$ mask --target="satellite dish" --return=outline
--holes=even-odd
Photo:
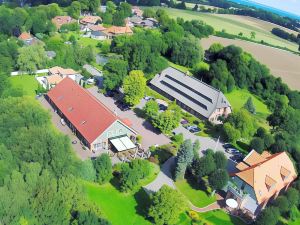
[[[227,199],[226,201],[226,205],[229,207],[234,209],[238,207],[238,204],[236,200],[232,199]]]

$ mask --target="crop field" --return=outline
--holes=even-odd
[[[272,74],[276,77],[281,77],[284,82],[292,89],[296,90],[300,90],[300,56],[294,54],[283,50],[254,43],[248,41],[228,39],[219,37],[212,36],[201,40],[201,42],[203,49],[208,49],[211,44],[218,42],[225,46],[231,45],[233,44],[238,46],[242,48],[247,52],[251,53],[258,61],[266,65],[270,70]]]
[[[197,12],[189,10],[183,10],[171,8],[162,8],[168,13],[170,17],[175,18],[180,17],[186,20],[201,20],[209,25],[213,26],[216,31],[220,31],[225,30],[227,33],[237,35],[241,32],[244,37],[251,38],[251,32],[253,31],[256,33],[255,40],[260,41],[262,40],[272,45],[277,46],[285,47],[291,50],[296,51],[298,50],[298,45],[289,41],[285,40],[274,35],[269,31],[273,28],[272,24],[264,21],[247,17],[232,15],[213,14]],[[278,25],[274,25],[274,27],[279,27]],[[161,7],[152,7],[155,8],[159,8]]]

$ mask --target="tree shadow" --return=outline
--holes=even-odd
[[[201,178],[195,179],[190,175],[186,177],[187,183],[193,188],[191,189],[199,190],[204,192],[208,195],[211,193],[208,191],[206,182],[202,179],[204,178]]]
[[[139,108],[134,108],[133,111],[137,117],[145,119],[146,117],[146,116],[143,110]]]
[[[114,175],[112,179],[109,181],[111,185],[119,191],[121,191],[120,185],[118,179],[119,181],[118,176],[119,175]]]
[[[146,191],[142,188],[140,188],[134,195],[135,201],[136,199],[137,204],[135,208],[136,212],[143,217],[149,220],[148,215],[148,208],[150,207],[151,201],[150,195],[146,193]]]
[[[143,125],[145,129],[149,130],[154,133],[158,135],[162,133],[157,129],[154,127],[153,126],[148,120],[146,120],[141,124]]]

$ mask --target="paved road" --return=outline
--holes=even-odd
[[[162,165],[161,170],[155,180],[149,184],[143,187],[149,193],[157,192],[163,185],[166,185],[174,189],[176,188],[174,182],[172,178],[172,168],[174,168],[175,161],[175,157],[171,157]]]
[[[114,100],[114,99],[110,97],[106,97],[102,94],[98,92],[98,88],[96,87],[92,87],[87,90],[91,93],[105,105],[112,111],[114,111],[121,119],[125,119],[125,118],[129,119],[132,123],[132,128],[136,130],[142,137],[142,146],[144,149],[148,149],[149,147],[158,144],[156,145],[161,145],[166,144],[170,142],[170,139],[156,130],[151,124],[150,122],[146,121],[142,118],[138,117],[136,113],[134,111],[130,110],[126,111],[122,111],[115,105]],[[141,108],[145,103],[143,100],[140,105],[137,106],[137,108]]]
[[[86,64],[82,67],[84,68],[93,76],[102,76],[102,71],[100,71],[94,67],[88,64]]]

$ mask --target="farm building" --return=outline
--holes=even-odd
[[[56,111],[79,139],[81,140],[82,144],[89,148],[92,152],[111,149],[112,150],[123,151],[136,148],[135,144],[131,141],[135,139],[137,134],[136,132],[106,107],[87,91],[67,76],[62,81],[49,91],[46,97],[48,101]]]
[[[232,112],[230,103],[226,98],[222,92],[205,83],[186,74],[172,67],[168,67],[159,74],[158,74],[151,80],[150,85],[153,89],[162,94],[168,98],[173,101],[176,100],[176,103],[182,107],[185,110],[191,113],[200,118],[204,118],[208,120],[213,123],[220,123],[219,117],[226,117]]]

